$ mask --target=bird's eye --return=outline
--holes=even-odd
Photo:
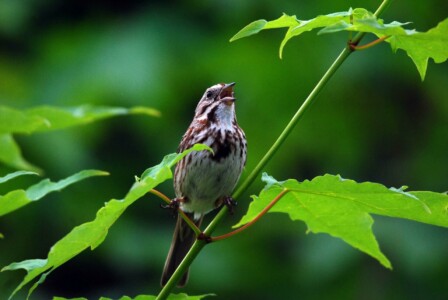
[[[208,98],[212,98],[213,94],[212,91],[208,91],[206,94],[207,99]]]

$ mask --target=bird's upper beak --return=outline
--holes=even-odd
[[[223,86],[219,96],[220,96],[220,100],[224,102],[226,104],[230,106],[236,99],[237,98],[234,98],[233,86],[235,85],[235,82],[234,82],[227,84],[223,84]]]

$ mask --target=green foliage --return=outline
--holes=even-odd
[[[31,186],[27,190],[20,189],[11,191],[4,195],[0,195],[0,216],[2,216],[40,199],[52,192],[59,191],[72,184],[93,176],[101,176],[108,175],[107,172],[95,170],[84,170],[57,182],[53,182],[48,179],[44,179],[38,183]],[[19,171],[7,175],[1,178],[0,179],[0,184],[2,179],[11,179],[17,176],[31,174],[37,174],[29,171]]]
[[[405,192],[405,188],[387,188],[381,184],[368,182],[358,183],[352,180],[343,179],[339,176],[327,175],[317,177],[310,181],[306,180],[301,182],[291,179],[281,182],[277,181],[264,173],[263,180],[268,184],[258,197],[254,196],[247,213],[235,227],[241,226],[251,221],[274,199],[283,191],[287,191],[269,212],[287,213],[293,221],[301,220],[306,223],[310,232],[317,233],[327,233],[335,237],[340,238],[352,246],[374,257],[386,267],[391,268],[390,262],[380,250],[372,230],[373,220],[371,214],[407,219],[445,227],[448,227],[448,221],[446,217],[448,204],[448,195],[431,192]]]
[[[64,129],[69,127],[83,125],[96,121],[120,115],[137,114],[144,114],[150,116],[160,116],[159,112],[151,108],[143,107],[124,108],[120,107],[112,107],[85,105],[74,107],[62,107],[40,106],[24,110],[19,110],[4,106],[0,106],[0,133],[23,133],[30,134],[30,133]]]
[[[10,173],[2,177],[0,177],[0,184],[6,182],[19,176],[26,175],[37,175],[39,174],[34,172],[28,171],[15,171],[17,172]]]
[[[184,293],[181,293],[177,294],[171,294],[168,298],[168,300],[200,300],[210,296],[214,296],[214,294],[209,294],[194,296],[190,296]],[[124,296],[113,300],[156,300],[156,296],[150,295],[139,295],[135,297]],[[70,298],[70,299],[62,297],[53,297],[53,299],[51,300],[89,300],[86,298]],[[109,298],[105,297],[100,297],[99,300],[112,300],[114,299]]]
[[[171,293],[167,300],[198,300],[203,299],[210,296],[213,296],[213,294],[208,294],[195,296],[191,296],[184,293],[180,293],[178,294],[172,294]],[[124,296],[118,299],[119,300],[151,300],[156,299],[156,296],[148,295],[139,295],[134,298],[126,296]],[[109,298],[101,297],[100,300],[111,300],[113,299]]]
[[[37,132],[43,132],[62,129],[74,126],[84,125],[96,121],[115,116],[131,114],[144,114],[150,116],[158,116],[161,114],[155,109],[144,107],[137,107],[129,108],[84,105],[73,107],[64,107],[40,106],[24,110],[19,110],[5,106],[0,106],[0,147],[2,150],[0,153],[0,162],[17,169],[22,169],[40,172],[40,169],[32,165],[23,158],[19,147],[11,134],[29,134]]]
[[[24,269],[28,272],[23,280],[13,292],[10,297],[11,298],[24,286],[36,278],[40,275],[40,279],[29,289],[29,296],[33,291],[53,270],[74,257],[89,247],[93,250],[103,242],[107,234],[109,229],[126,209],[129,206],[159,184],[172,177],[171,167],[191,151],[211,150],[208,146],[198,144],[180,154],[171,154],[166,156],[160,164],[146,170],[140,178],[138,178],[124,198],[120,200],[113,199],[107,202],[97,213],[96,217],[93,221],[85,223],[76,227],[69,233],[55,244],[49,251],[47,259],[33,259],[11,264],[3,268],[2,271]]]
[[[298,20],[295,15],[291,16],[284,13],[280,18],[272,21],[258,20],[253,22],[242,29],[229,40],[232,41],[253,35],[263,30],[281,28],[288,28],[284,38],[281,43],[279,53],[281,59],[284,47],[290,39],[303,33],[318,28],[322,28],[317,34],[340,32],[341,31],[351,31],[368,33],[372,33],[379,37],[389,36],[385,41],[389,42],[394,52],[398,49],[402,49],[410,56],[417,68],[422,80],[424,79],[427,67],[428,59],[432,58],[435,63],[441,63],[447,60],[448,56],[448,18],[438,24],[438,26],[423,33],[413,30],[405,29],[403,26],[410,23],[402,23],[395,21],[385,24],[383,20],[375,17],[374,14],[362,8],[356,8],[343,12],[339,12],[326,15],[321,15],[309,20]]]
[[[222,77],[230,76],[244,88],[241,94],[248,93],[242,98],[244,105],[239,106],[239,119],[247,133],[251,145],[250,154],[246,173],[250,171],[254,160],[262,156],[265,146],[257,141],[274,139],[275,129],[284,124],[284,112],[290,113],[290,95],[297,95],[297,81],[301,83],[300,90],[306,90],[311,83],[306,81],[318,77],[320,69],[316,67],[323,55],[317,51],[325,48],[319,41],[301,50],[307,51],[312,55],[296,58],[288,58],[288,62],[277,69],[278,64],[265,59],[266,51],[270,49],[268,43],[261,44],[257,43],[246,44],[246,49],[238,48],[240,52],[235,53],[226,46],[218,46],[221,38],[216,26],[207,40],[207,33],[202,31],[204,19],[198,18],[202,22],[194,29],[184,30],[180,37],[178,29],[160,21],[167,18],[156,17],[152,14],[140,15],[141,20],[137,26],[134,20],[123,18],[124,22],[116,24],[113,21],[106,25],[98,26],[99,21],[95,19],[93,23],[89,24],[89,19],[83,20],[83,28],[69,25],[70,29],[64,28],[64,23],[53,37],[45,33],[39,32],[48,43],[40,41],[39,47],[45,49],[44,63],[40,62],[34,67],[39,69],[43,66],[43,74],[55,73],[58,80],[47,82],[51,100],[66,99],[66,97],[59,97],[58,90],[62,90],[72,98],[87,101],[104,97],[118,92],[135,91],[135,79],[138,78],[144,90],[137,91],[134,95],[138,95],[135,103],[141,102],[141,95],[157,104],[166,105],[165,109],[169,109],[169,117],[160,120],[154,127],[148,128],[146,124],[134,124],[127,134],[139,132],[139,142],[134,145],[144,148],[144,156],[118,154],[126,158],[126,169],[131,169],[127,163],[132,161],[142,165],[148,157],[158,157],[170,152],[172,145],[161,141],[172,140],[171,133],[183,130],[185,125],[182,121],[184,116],[180,113],[183,101],[195,97],[197,90],[205,82],[222,80]],[[313,119],[312,123],[301,122],[301,135],[289,135],[293,139],[294,147],[300,148],[300,155],[293,157],[286,155],[277,157],[276,163],[270,165],[270,172],[293,173],[292,178],[302,177],[304,170],[300,167],[305,166],[305,174],[317,174],[332,169],[359,178],[364,176],[369,178],[382,177],[366,167],[378,148],[370,147],[376,142],[384,142],[383,135],[397,130],[400,134],[388,147],[393,148],[399,144],[397,152],[400,157],[393,160],[394,165],[409,165],[409,169],[396,171],[392,165],[381,169],[391,171],[393,178],[384,178],[395,182],[405,182],[414,176],[406,175],[414,172],[418,182],[422,185],[437,182],[443,191],[445,182],[440,183],[446,171],[441,168],[446,160],[444,121],[444,107],[438,99],[445,94],[444,84],[444,72],[440,72],[434,77],[426,82],[429,86],[418,85],[409,81],[404,83],[405,75],[402,82],[393,81],[394,89],[398,84],[401,98],[411,98],[401,107],[399,101],[390,101],[387,107],[377,104],[376,98],[385,94],[368,93],[372,90],[379,91],[389,90],[380,88],[391,77],[377,76],[372,84],[370,73],[365,68],[361,68],[367,82],[363,85],[358,68],[352,68],[348,76],[338,84],[333,85],[332,95],[345,95],[336,101],[328,102]],[[383,185],[372,183],[358,183],[335,176],[327,175],[315,178],[311,181],[298,182],[292,179],[280,183],[266,175],[263,179],[269,183],[252,204],[249,211],[239,225],[251,220],[261,207],[276,197],[290,185],[288,191],[273,208],[272,212],[287,212],[292,219],[305,221],[311,233],[324,232],[342,239],[351,245],[378,259],[385,266],[390,268],[390,263],[381,251],[372,232],[373,219],[371,215],[375,214],[408,219],[446,227],[447,204],[446,195],[430,192],[407,192],[403,189],[388,189]],[[372,18],[372,14],[362,8],[346,12],[342,12],[321,16],[305,21],[299,21],[293,16],[285,15],[274,21],[259,20],[249,25],[231,40],[255,34],[264,29],[277,28],[289,28],[280,48],[280,57],[288,40],[314,28],[321,28],[319,34],[343,31],[369,32],[381,37],[392,35],[384,41],[390,43],[393,50],[404,49],[416,64],[422,78],[425,76],[428,58],[433,58],[435,62],[443,62],[446,58],[446,32],[447,20],[440,23],[437,27],[422,33],[403,28],[409,23],[392,22],[386,25],[381,19]],[[98,211],[95,220],[76,227],[51,248],[46,259],[33,259],[11,264],[2,270],[26,269],[27,274],[14,293],[30,282],[40,277],[37,283],[31,288],[30,293],[56,268],[89,247],[93,250],[100,245],[106,237],[108,230],[131,204],[148,190],[152,183],[147,181],[147,177],[160,179],[165,175],[170,177],[172,171],[165,169],[176,155],[168,155],[162,164],[144,172],[122,200],[111,199]],[[277,281],[268,289],[260,289],[260,285],[266,284],[261,273],[251,278],[244,278],[245,282],[240,284],[241,290],[236,291],[234,287],[228,287],[220,283],[216,285],[214,290],[226,291],[232,295],[239,291],[244,295],[252,294],[254,298],[269,298],[269,293],[285,293],[275,297],[287,299],[299,292],[306,299],[308,294],[315,298],[324,291],[333,298],[349,298],[353,292],[345,288],[349,285],[357,287],[358,279],[368,274],[370,280],[371,269],[348,263],[353,270],[346,266],[338,265],[331,270],[306,271],[308,261],[302,251],[298,251],[294,259],[304,262],[300,265],[298,274],[285,272],[285,267],[294,271],[296,266],[291,267],[291,261],[270,260],[262,261],[267,267],[270,263],[273,270],[269,269],[269,285],[274,277]],[[64,109],[52,107],[42,107],[24,111],[20,111],[0,106],[0,161],[9,166],[19,169],[40,171],[22,157],[20,149],[12,134],[27,134],[39,131],[43,132],[77,125],[81,125],[110,116],[141,112],[140,108],[111,110],[109,108],[82,106]],[[407,291],[399,290],[397,282],[412,275],[404,269],[410,265],[420,278],[415,282],[425,285],[425,297],[432,297],[427,292],[438,286],[437,281],[427,275],[434,274],[439,270],[445,270],[445,260],[437,261],[436,254],[444,245],[436,239],[432,241],[426,236],[418,240],[418,235],[412,232],[412,237],[407,237],[412,247],[402,247],[404,256],[418,252],[424,246],[437,248],[429,255],[419,255],[426,258],[418,261],[419,266],[404,263],[402,268],[398,268],[392,273],[382,270],[378,272],[378,276],[388,276],[388,285],[398,287],[393,291],[405,299]],[[223,254],[222,260],[231,257],[228,261],[229,269],[241,267],[241,260],[246,264],[243,268],[259,263],[260,257],[269,257],[272,246],[259,249],[256,256],[238,255],[234,253],[248,253],[253,250],[251,243],[239,243],[231,245],[233,250]],[[405,125],[409,111],[400,108],[414,107],[416,103],[418,105],[419,113],[411,116],[412,122],[424,124],[424,132],[412,132],[412,142],[402,144],[404,136],[394,122],[398,120]],[[0,60],[0,78],[8,80],[7,88],[27,85],[27,89],[38,88],[42,83],[31,76],[30,82],[24,84],[14,78],[15,73],[11,74],[11,70],[5,67],[4,61]],[[297,243],[288,237],[288,229],[272,223],[272,230],[280,240],[286,238],[288,243],[311,248],[310,243]],[[138,252],[157,252],[150,248],[141,251],[142,244],[126,243],[124,247],[132,254],[132,259],[142,261],[146,258]],[[231,20],[239,23],[235,17],[244,14],[242,9],[235,14],[234,9],[224,9],[211,21],[219,22]],[[325,250],[331,252],[323,258],[322,252],[312,252],[318,261],[345,261],[332,251]],[[393,113],[381,115],[380,122],[373,121],[360,124],[359,120],[365,121],[371,117],[371,109],[379,110],[383,109]],[[327,136],[333,133],[334,124],[339,131],[337,147],[326,147]],[[117,249],[105,249],[103,253],[99,253],[109,265],[115,263],[113,255]],[[179,14],[168,8],[170,18],[175,17],[178,22],[195,23],[184,19],[184,13]],[[377,65],[376,58],[365,57],[361,65],[368,69]],[[155,236],[148,237],[145,230],[142,240],[151,240],[151,247],[162,247]],[[15,177],[32,173],[19,171],[0,178],[5,182]],[[338,107],[344,107],[344,114],[360,117],[341,121]],[[156,227],[159,236],[166,236],[169,230],[157,222]],[[391,75],[396,70],[403,71],[395,66],[385,65],[384,72]],[[204,286],[215,280],[204,272],[201,283]],[[147,143],[147,137],[142,132],[148,133],[151,139],[152,130],[157,133],[157,141]],[[132,229],[136,228],[128,225],[123,235],[142,234]],[[154,299],[154,296],[141,295],[134,298],[125,296],[120,299]],[[170,78],[162,84],[150,84],[153,78]],[[260,124],[266,124],[267,119],[274,130],[260,130]],[[436,19],[429,3],[424,5],[431,13],[426,19]],[[395,228],[389,228],[388,234],[397,239]],[[258,237],[266,238],[266,232],[256,233],[252,242]],[[98,189],[92,195],[100,195],[106,192],[106,188]],[[201,13],[198,6],[191,6],[195,16]],[[84,75],[90,73],[93,65],[94,74],[102,74],[93,78]],[[249,113],[257,116],[258,122],[251,120],[247,121]],[[369,293],[370,285],[362,285],[362,293]],[[431,114],[420,113],[420,108],[427,109],[438,108],[431,110]],[[21,248],[30,248],[36,243],[35,239],[29,238],[28,247]],[[320,286],[325,285],[325,289],[317,290],[314,281],[318,280]],[[124,165],[119,159],[113,159],[113,166]],[[220,276],[233,278],[234,274],[223,272]],[[436,264],[432,271],[422,275],[421,270],[429,269]],[[138,44],[150,44],[152,48],[139,48]],[[99,95],[90,93],[104,88],[105,92]],[[411,153],[402,150],[410,145],[414,146]],[[112,79],[113,84],[104,84],[104,78]],[[272,100],[278,98],[285,100],[279,105]],[[379,286],[373,286],[375,293],[383,287],[380,282]],[[356,77],[356,86],[346,85]],[[151,283],[145,282],[138,287],[148,288]],[[202,69],[191,78],[191,70]],[[88,67],[80,72],[79,62]],[[364,103],[375,103],[373,107],[365,108]],[[123,139],[117,139],[113,144],[120,146]],[[118,56],[125,65],[115,64]],[[418,97],[412,98],[418,94],[425,99],[421,104]],[[415,16],[425,20],[425,13],[422,9],[422,15]],[[205,16],[209,16],[210,7],[204,10]],[[29,65],[26,65],[26,77],[29,77]],[[81,208],[76,212],[70,210],[70,214],[80,214]],[[152,35],[147,33],[151,28],[156,28]],[[4,289],[0,282],[0,289],[3,293],[10,288]],[[426,137],[422,141],[418,140],[419,134]],[[122,264],[113,271],[122,271]],[[165,36],[177,36],[175,38],[167,40]],[[149,73],[139,73],[136,67]],[[61,72],[58,68],[64,69],[62,73],[70,76],[61,76]],[[35,49],[35,44],[27,45],[31,49]],[[185,68],[177,68],[180,61]],[[344,166],[344,158],[351,163]],[[189,297],[184,294],[178,294],[180,298]],[[426,122],[429,114],[432,124]],[[104,133],[114,132],[115,128],[110,129]],[[286,78],[283,74],[296,74]],[[90,83],[92,79],[100,79],[95,83]],[[145,114],[154,115],[151,109]],[[118,85],[124,80],[128,85]],[[332,128],[328,133],[322,128]],[[118,185],[120,178],[111,185]],[[348,285],[340,285],[341,279]],[[434,229],[430,228],[427,232],[434,233]],[[410,126],[410,130],[421,128]],[[123,72],[123,65],[129,72]],[[133,101],[125,95],[126,101]],[[251,6],[246,6],[247,11],[251,10]],[[197,53],[207,54],[197,57]],[[78,79],[78,83],[73,83],[73,79]],[[400,279],[400,271],[405,273]],[[346,127],[340,131],[341,124]],[[420,288],[416,286],[411,293]],[[104,27],[109,31],[105,35]],[[87,60],[82,53],[87,53]],[[307,286],[313,291],[306,291]],[[171,50],[174,56],[169,57]],[[92,154],[85,152],[86,157]],[[373,127],[369,133],[369,125]],[[147,222],[153,218],[145,218]],[[389,159],[384,165],[390,164]],[[279,88],[264,88],[262,86]],[[359,108],[354,104],[359,102]],[[338,156],[338,151],[344,154]],[[418,170],[418,165],[424,166]],[[244,199],[238,199],[241,204]],[[71,40],[74,35],[75,43]],[[272,9],[270,13],[277,13]],[[408,93],[401,93],[404,89]],[[279,116],[272,119],[272,115]],[[342,166],[344,171],[338,170]],[[358,276],[353,277],[355,271]],[[338,287],[331,287],[332,283]],[[95,29],[89,28],[92,24]],[[53,65],[58,67],[52,70]],[[119,72],[110,72],[111,69]],[[79,87],[66,89],[72,86]],[[98,146],[101,142],[95,141]],[[406,6],[411,8],[414,4]],[[149,35],[151,39],[145,40]],[[137,219],[131,217],[133,222]],[[182,51],[177,50],[182,46]],[[24,225],[30,224],[23,221]],[[41,99],[47,99],[46,95]],[[273,103],[277,105],[267,106]],[[172,295],[168,299],[176,297]],[[60,297],[54,299],[66,299]],[[49,295],[47,290],[44,294]],[[219,25],[222,31],[223,26]],[[49,185],[54,184],[48,181]],[[108,115],[108,111],[113,113]],[[410,168],[413,172],[408,172]]]
[[[448,57],[448,19],[446,19],[441,22],[435,27],[423,33],[419,32],[411,32],[410,34],[392,35],[389,39],[385,40],[390,43],[393,50],[404,49],[414,62],[421,76],[422,81],[425,77],[429,58],[433,59],[435,63],[442,63],[446,61]]]
[[[37,172],[42,172],[41,169],[33,165],[24,159],[22,155],[21,150],[19,146],[16,142],[11,134],[0,134],[0,147],[2,150],[0,153],[0,162],[4,164],[13,168],[18,169],[31,170]]]

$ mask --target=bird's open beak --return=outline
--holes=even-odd
[[[235,82],[231,82],[233,83],[225,84],[224,85],[220,93],[220,100],[224,102],[226,104],[230,106],[236,99],[237,98],[234,98],[233,86],[235,85]]]

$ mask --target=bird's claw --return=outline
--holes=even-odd
[[[177,210],[179,209],[181,200],[177,198],[173,198],[170,203],[165,205],[161,204],[160,203],[160,207],[164,209],[168,209],[172,211],[173,216],[174,218],[177,214]]]
[[[229,196],[224,198],[223,204],[227,206],[230,214],[233,215],[234,213],[234,207],[238,206],[237,205],[237,202],[231,197]]]

